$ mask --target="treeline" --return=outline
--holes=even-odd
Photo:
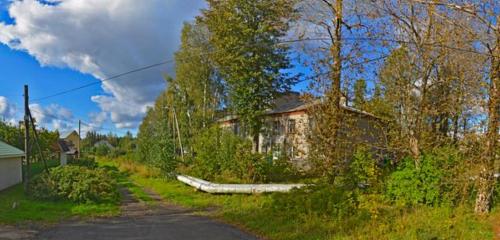
[[[58,149],[57,141],[59,138],[59,133],[55,131],[50,131],[46,129],[42,128],[41,129],[37,129],[38,133],[38,142],[40,149],[36,146],[33,140],[30,146],[30,149],[32,156],[34,162],[42,160],[42,155],[46,158],[51,158],[51,159],[55,157],[55,153]],[[24,126],[15,126],[10,124],[6,122],[0,121],[0,140],[19,149],[24,150]],[[35,138],[33,131],[30,128],[30,138],[33,139]]]
[[[136,139],[131,132],[127,131],[124,136],[119,136],[115,134],[111,133],[106,134],[102,134],[95,131],[90,131],[86,133],[86,137],[82,139],[82,153],[86,155],[90,155],[105,156],[115,157],[127,155],[131,155],[135,154],[137,147],[136,143]]]
[[[183,30],[180,49],[176,54],[176,79],[167,77],[167,88],[146,115],[138,134],[138,160],[161,168],[166,171],[193,170],[207,177],[229,173],[233,177],[254,179],[265,178],[278,171],[272,161],[266,166],[266,156],[257,156],[251,148],[258,148],[256,139],[263,126],[262,115],[278,95],[290,89],[295,83],[306,81],[309,86],[305,99],[321,99],[321,104],[310,111],[316,125],[311,130],[309,161],[317,163],[312,172],[330,187],[346,190],[345,198],[352,199],[351,192],[381,194],[394,201],[410,205],[473,204],[477,213],[486,213],[492,208],[497,179],[493,176],[498,168],[498,132],[500,101],[500,16],[497,2],[487,0],[464,4],[453,1],[415,1],[409,0],[387,1],[308,0],[304,1],[260,0],[255,1],[235,0],[218,1],[207,0],[208,6],[193,23],[186,23]],[[385,144],[373,146],[342,140],[344,126],[349,123],[349,117],[343,109],[343,98],[347,98],[347,104],[378,116],[386,127]],[[238,115],[251,142],[232,144],[225,140],[235,137],[214,128],[216,120],[229,114]],[[241,167],[260,174],[245,176],[231,167],[242,161],[248,163]],[[355,156],[346,160],[344,152],[348,149],[355,149]],[[295,74],[294,64],[309,69],[301,74]],[[375,157],[372,148],[382,155]]]

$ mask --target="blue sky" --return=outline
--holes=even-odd
[[[14,124],[22,118],[23,110],[22,93],[24,83],[29,85],[31,99],[35,99],[105,79],[115,75],[145,66],[172,59],[179,45],[181,28],[185,21],[192,21],[201,8],[205,7],[205,0],[149,0],[138,4],[133,0],[41,0],[0,0],[0,117]],[[132,74],[63,95],[37,102],[31,102],[32,110],[40,125],[50,129],[64,131],[76,128],[79,119],[91,124],[83,130],[97,130],[104,133],[111,131],[120,134],[130,131],[135,132],[145,112],[165,86],[163,74],[173,74],[173,63]],[[368,80],[373,79],[374,69],[366,68],[361,75],[354,71],[344,71],[345,77],[355,79],[362,77]],[[292,71],[308,73],[308,69],[295,61],[296,68]],[[307,82],[300,82],[293,90],[304,90],[307,86]]]
[[[79,0],[63,0],[56,4],[45,1],[30,0],[20,1],[0,0],[0,118],[14,123],[22,119],[23,109],[22,93],[24,84],[29,85],[31,100],[77,87],[144,66],[171,59],[179,44],[180,30],[184,21],[191,21],[204,5],[204,0],[193,0],[188,2],[181,0],[151,0],[137,6],[133,0],[120,1],[116,0],[90,0],[83,2]],[[100,131],[105,133],[111,131],[122,134],[129,130],[135,132],[146,110],[165,86],[162,74],[172,74],[173,65],[169,64],[109,81],[63,95],[37,102],[31,102],[33,113],[41,126],[62,131],[76,128],[79,119],[91,125],[91,129]]]

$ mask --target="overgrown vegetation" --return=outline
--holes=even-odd
[[[194,209],[200,214],[209,215],[240,226],[257,234],[273,239],[432,239],[491,239],[493,235],[490,219],[476,217],[470,208],[462,205],[453,207],[445,205],[439,206],[426,206],[421,204],[414,207],[398,206],[391,203],[392,200],[380,194],[373,193],[373,188],[360,188],[363,193],[351,191],[347,189],[333,188],[327,184],[321,184],[309,189],[299,190],[289,194],[241,195],[214,195],[193,191],[192,188],[179,182],[168,180],[153,173],[147,173],[152,169],[124,159],[118,160],[110,159],[111,163],[118,164],[120,169],[128,169],[134,182],[141,186],[149,188],[161,195],[166,201]],[[491,217],[492,221],[500,216],[495,212]],[[140,170],[135,173],[133,169]]]
[[[91,169],[86,167],[74,166],[64,166],[51,169],[50,174],[43,173],[36,177],[30,184],[30,188],[29,192],[35,199],[52,200],[66,200],[78,203],[100,203],[102,202],[115,203],[119,201],[120,197],[116,180],[116,173],[108,169],[98,168]]]
[[[72,217],[97,217],[114,216],[120,213],[118,204],[114,201],[110,202],[83,202],[77,203],[73,201],[65,200],[61,200],[55,201],[51,199],[47,199],[43,200],[35,198],[24,191],[22,184],[20,184],[0,192],[0,223],[5,224],[18,224],[28,222],[57,222]],[[43,163],[36,163],[32,165],[32,175],[43,174]],[[49,161],[49,166],[54,167],[58,165],[58,161]],[[40,193],[45,195],[45,192]]]
[[[168,78],[168,87],[148,112],[139,130],[137,160],[165,174],[180,172],[219,182],[245,183],[302,181],[312,183],[311,187],[290,193],[265,196],[260,210],[268,214],[293,219],[307,228],[308,222],[327,221],[322,238],[367,238],[367,233],[350,223],[365,227],[381,238],[469,238],[489,236],[486,228],[478,227],[485,220],[474,217],[472,213],[484,214],[494,209],[497,197],[495,171],[498,167],[498,91],[497,87],[500,46],[482,41],[478,36],[500,39],[500,33],[480,20],[498,18],[498,12],[463,11],[465,6],[404,1],[367,2],[306,0],[297,2],[274,0],[209,2],[195,22],[186,24],[183,31],[181,48],[176,56],[176,79]],[[302,97],[311,106],[307,108],[307,151],[306,166],[297,170],[285,141],[262,150],[259,138],[267,138],[265,112],[273,108],[273,101],[291,87],[296,77],[288,74],[292,62],[302,64],[313,73]],[[295,39],[285,36],[290,24],[297,24]],[[489,8],[488,1],[477,1],[474,9]],[[283,46],[278,42],[283,39],[304,44]],[[284,127],[278,125],[270,127],[272,135]],[[478,49],[474,42],[491,50],[487,52]],[[430,219],[431,224],[417,218],[424,216]],[[410,229],[404,233],[399,225],[404,225]],[[294,61],[289,58],[295,54],[301,57]],[[384,53],[373,53],[374,47]],[[225,216],[232,214],[223,210]]]

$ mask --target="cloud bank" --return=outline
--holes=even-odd
[[[16,105],[10,102],[9,102],[7,98],[3,96],[0,96],[0,120],[13,124],[16,124],[16,119],[15,121],[16,113]]]
[[[44,107],[38,104],[30,104],[30,108],[33,118],[37,125],[45,127],[52,130],[57,130],[60,132],[64,132],[69,130],[73,130],[76,123],[74,117],[72,113],[69,109],[62,107],[56,104],[52,104],[46,107]]]
[[[98,79],[102,79],[140,67],[171,59],[179,44],[179,38],[183,22],[191,20],[204,5],[204,0],[149,0],[145,1],[125,0],[61,0],[57,1],[15,0],[9,6],[9,16],[14,19],[14,23],[10,24],[0,22],[0,42],[13,49],[25,51],[36,58],[42,66],[68,67],[75,70],[92,75]],[[166,66],[136,73],[102,83],[102,87],[107,94],[95,96],[91,98],[103,111],[110,114],[110,118],[117,128],[133,128],[137,126],[147,109],[164,87],[162,73],[171,72],[173,66]]]

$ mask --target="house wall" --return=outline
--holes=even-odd
[[[0,158],[0,190],[3,190],[7,188],[22,182],[22,162],[21,157],[16,157],[18,158]]]
[[[60,165],[63,166],[67,165],[68,157],[68,155],[66,153],[62,152],[60,154]]]
[[[287,155],[290,156],[292,162],[299,167],[304,167],[309,147],[308,146],[307,139],[309,131],[308,127],[309,123],[309,115],[304,111],[295,112],[273,115],[268,117],[263,131],[260,135],[259,153],[268,153],[273,152],[279,155],[282,151],[286,151]]]
[[[286,151],[291,158],[292,163],[300,169],[308,169],[309,163],[307,160],[310,147],[308,141],[310,134],[310,117],[305,110],[295,112],[271,115],[266,118],[262,132],[259,137],[259,152],[264,153],[274,153],[277,157],[281,151]],[[372,148],[371,150],[376,151],[384,145],[384,131],[379,120],[375,118],[356,113],[350,113],[347,118],[349,122],[342,123],[341,137],[343,138],[344,148],[343,154],[346,158],[350,158],[355,150],[352,146],[352,142],[358,144],[363,143]],[[233,121],[220,122],[220,126],[227,129],[234,130],[237,122]],[[294,131],[290,131],[289,126],[290,119],[294,121],[295,125]],[[279,126],[276,127],[277,122]]]
[[[78,134],[77,134],[74,132],[72,133],[66,138],[63,140],[66,140],[70,142],[76,147],[78,147],[78,144],[80,140]]]

